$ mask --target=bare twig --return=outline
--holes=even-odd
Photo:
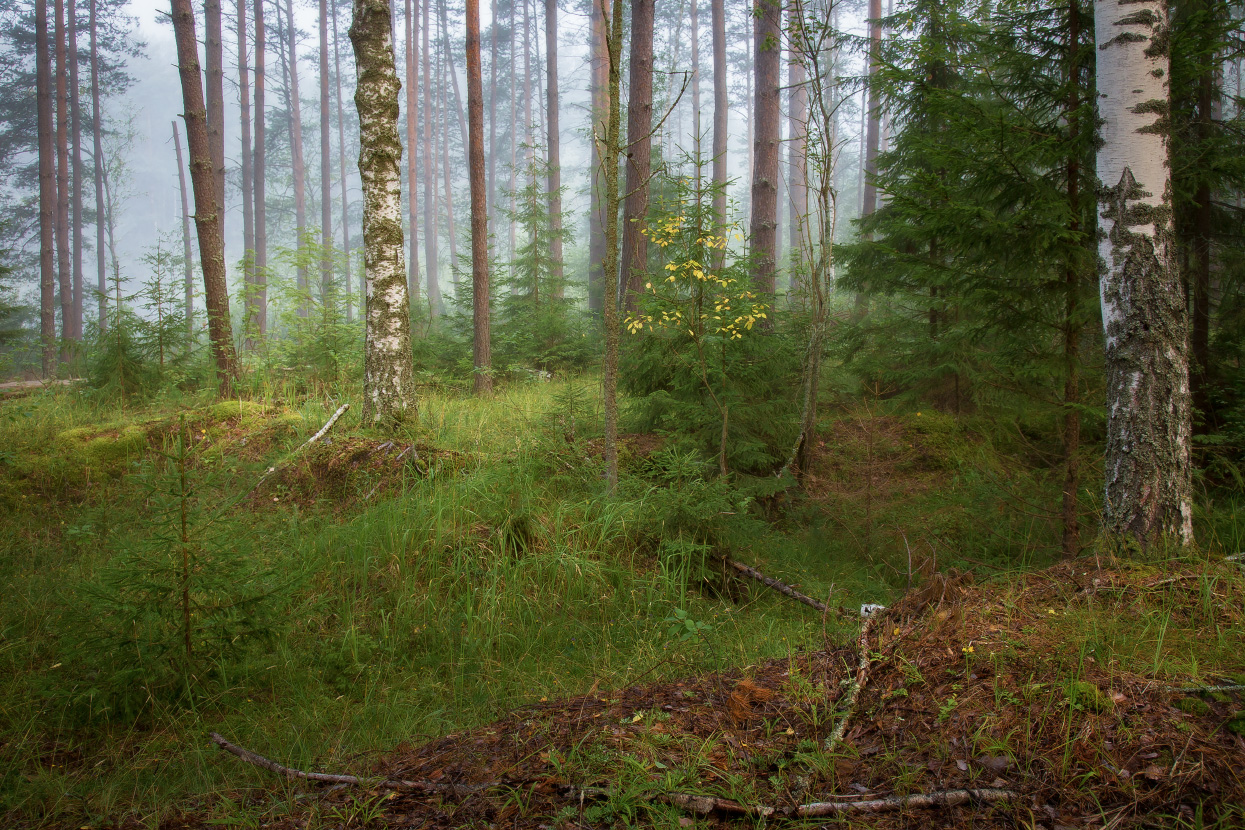
[[[830,610],[828,606],[813,598],[803,594],[792,587],[775,579],[766,576],[760,572],[746,565],[724,557],[725,563],[730,567],[750,578],[763,584],[824,614]]]
[[[266,480],[291,459],[322,438],[336,423],[343,414],[349,409],[351,405],[347,403],[341,405],[319,431],[287,456],[281,463],[269,468],[250,490],[242,498],[258,489]]]
[[[1166,691],[1189,694],[1198,693],[1233,692],[1245,691],[1245,684],[1230,684],[1226,685],[1207,685],[1180,687],[1166,687]]]
[[[847,705],[834,731],[824,744],[827,751],[843,741],[847,728],[856,709],[859,697],[867,681],[867,673],[870,663],[870,657],[868,649],[868,640],[871,627],[881,615],[875,614],[867,617],[862,627],[858,645],[859,655],[859,661],[856,675],[848,695]]]
[[[796,814],[801,817],[814,817],[855,813],[873,813],[897,811],[910,808],[944,808],[957,806],[972,802],[985,803],[1014,800],[1021,796],[1017,792],[999,789],[959,789],[904,796],[893,796],[881,799],[851,802],[823,802],[804,805],[797,808]]]

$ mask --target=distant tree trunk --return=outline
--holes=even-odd
[[[463,107],[463,102],[455,64],[449,36],[448,19],[445,0],[442,0],[438,7],[442,41],[444,54],[450,77],[454,100],[454,114],[456,118],[463,144],[467,142],[468,127]],[[442,95],[448,95],[447,91],[442,88]],[[446,133],[448,137],[448,120]]]
[[[516,26],[514,5],[517,0],[511,0],[509,19],[509,56],[511,80],[509,102],[509,132],[510,162],[509,166],[510,212],[508,220],[509,257],[514,259],[516,250],[516,224],[514,215],[517,211],[517,147],[518,143],[517,102],[516,54],[515,43]]]
[[[470,183],[473,310],[473,349],[474,385],[477,394],[486,394],[492,390],[490,324],[490,290],[488,260],[488,212],[483,144],[483,106],[479,0],[466,0],[466,48],[468,115],[468,162]]]
[[[690,84],[694,138],[694,152],[698,166],[701,162],[701,132],[702,128],[700,119],[701,107],[699,35],[698,0],[690,0],[690,41],[691,78]],[[698,178],[701,172],[697,170]]]
[[[442,139],[441,143],[442,167],[446,212],[446,224],[451,263],[457,263],[457,247],[452,194],[452,173],[449,154],[450,134],[450,124],[447,112],[448,104],[443,72],[440,77],[439,95],[442,118]],[[447,63],[449,57],[446,53]]]
[[[189,204],[185,173],[185,166],[180,137],[175,119],[172,124],[181,202],[184,269],[184,300],[186,312],[187,334],[192,339],[194,334],[193,294],[194,290],[193,259],[191,240]]]
[[[300,94],[299,89],[297,46],[297,29],[293,15],[292,0],[286,0],[286,44],[289,80],[290,134],[292,157],[292,174],[295,205],[296,243],[299,253],[297,270],[297,286],[300,292],[305,293],[310,291],[308,268],[301,254],[306,230],[306,194]],[[306,316],[309,310],[304,301],[299,308],[299,316]]]
[[[623,151],[620,138],[621,120],[620,98],[623,28],[621,2],[615,2],[612,11],[607,7],[604,11],[609,32],[606,42],[608,73],[606,94],[609,105],[602,140],[598,139],[604,177],[605,236],[604,269],[607,275],[619,274],[619,162]],[[603,296],[605,339],[603,382],[604,434],[604,454],[607,489],[613,494],[618,482],[618,454],[617,449],[618,427],[617,386],[620,330],[615,278],[610,279]]]
[[[807,216],[809,210],[807,184],[806,144],[807,140],[809,111],[807,81],[807,74],[803,59],[798,50],[792,48],[789,64],[790,111],[788,148],[790,163],[788,182],[790,198],[790,214],[789,223],[793,289],[796,284],[803,260]],[[788,11],[788,26],[793,30],[805,25],[795,4]]]
[[[492,217],[495,213],[496,205],[496,192],[495,188],[496,174],[497,141],[496,136],[497,114],[497,73],[499,20],[496,0],[491,0],[490,47],[491,54],[490,63],[489,128],[488,179],[488,208]]]
[[[1209,182],[1203,174],[1195,190],[1189,226],[1190,238],[1188,247],[1190,257],[1189,290],[1191,302],[1192,404],[1199,414],[1196,421],[1199,431],[1213,430],[1210,391],[1211,269],[1212,261],[1213,212],[1212,191]],[[1215,110],[1221,97],[1216,94],[1216,74],[1223,70],[1216,61],[1204,60],[1196,84],[1196,122],[1194,134],[1196,146],[1207,149],[1214,139],[1216,114]],[[1210,0],[1201,0],[1192,7],[1209,17],[1225,13],[1226,5]]]
[[[617,274],[607,280],[604,261],[606,249],[605,230],[607,205],[605,198],[605,172],[601,155],[610,108],[608,79],[609,63],[606,22],[611,6],[611,0],[592,0],[590,16],[590,58],[591,130],[592,136],[590,160],[591,172],[591,185],[589,227],[588,304],[590,312],[603,313],[606,287],[617,279]]]
[[[241,148],[241,188],[243,220],[244,262],[245,305],[247,317],[253,310],[254,300],[252,296],[255,279],[254,254],[255,246],[254,192],[254,172],[252,164],[252,141],[250,91],[250,82],[248,62],[247,13],[246,0],[237,0],[237,29]],[[253,344],[248,341],[243,347],[250,349]],[[185,234],[188,241],[188,226]],[[264,0],[252,0],[258,3]]]
[[[319,34],[320,152],[321,250],[320,262],[322,298],[326,303],[332,292],[334,279],[332,249],[333,244],[332,177],[332,161],[330,131],[330,102],[328,44],[328,0],[319,0]]]
[[[1095,0],[1097,90],[1103,137],[1098,150],[1100,257],[1107,265],[1100,284],[1104,327],[1108,417],[1105,466],[1104,531],[1111,536],[1146,547],[1167,537],[1181,544],[1192,543],[1188,318],[1185,295],[1174,261],[1167,119],[1169,62],[1167,8],[1161,0],[1133,3],[1123,7],[1107,0]]]
[[[172,0],[172,19],[177,47],[192,181],[195,199],[195,219],[198,233],[211,347],[215,361],[220,395],[225,397],[231,394],[236,372],[226,281],[221,216],[216,212],[219,202],[215,195],[215,178],[207,128],[193,11],[189,0]]]
[[[330,5],[333,31],[333,40],[335,83],[335,103],[337,114],[339,171],[342,218],[343,257],[345,272],[344,284],[347,295],[352,291],[351,250],[349,224],[347,167],[344,116],[341,88],[341,72],[336,0],[332,0]],[[347,322],[352,321],[353,302],[346,302]],[[416,285],[418,282],[418,264],[416,260]],[[412,226],[412,237],[417,240],[417,234]],[[361,288],[360,297],[364,296],[365,290]],[[414,158],[413,143],[410,157]]]
[[[560,143],[558,73],[557,60],[558,0],[545,0],[547,81],[547,152],[548,158],[547,185],[550,219],[550,254],[551,258],[550,273],[556,299],[562,299],[564,292],[564,282],[562,233],[560,167]]]
[[[215,179],[215,196],[218,202],[217,214],[221,217],[222,227],[224,222],[225,182],[224,121],[224,97],[223,24],[221,0],[204,0],[206,84],[206,103],[208,136]]]
[[[417,170],[416,155],[418,118],[417,113],[418,70],[417,53],[418,29],[418,6],[412,7],[412,0],[404,0],[406,92],[406,133],[408,152],[407,170],[408,188],[408,222],[410,229],[408,273],[408,288],[412,305],[419,303],[420,285],[418,250],[419,241],[418,230]]]
[[[55,135],[54,110],[51,71],[52,63],[47,16],[47,0],[35,0],[36,59],[36,85],[39,163],[40,307],[40,329],[42,349],[41,371],[44,379],[55,376],[57,351],[55,321],[55,238],[54,230],[56,210]]]
[[[56,78],[56,157],[57,163],[56,240],[61,312],[62,363],[69,360],[68,343],[74,339],[72,271],[70,235],[70,192],[69,181],[67,55],[64,0],[55,0]]]
[[[68,15],[68,26],[70,110],[71,192],[72,272],[73,298],[73,337],[80,341],[83,335],[84,282],[83,275],[83,224],[82,169],[82,138],[79,70],[79,54],[77,38],[77,0],[69,0]]]
[[[255,31],[255,66],[254,70],[255,92],[254,165],[254,217],[255,235],[253,265],[253,287],[247,298],[246,316],[261,337],[266,333],[267,301],[267,275],[266,266],[267,244],[266,221],[266,145],[265,68],[266,64],[265,27],[263,12],[264,0],[253,0]]]
[[[714,96],[713,136],[713,159],[712,178],[714,189],[712,206],[719,233],[725,233],[727,193],[729,103],[727,81],[725,7],[724,0],[711,0],[711,18],[713,50]],[[725,260],[725,249],[719,248],[713,252],[713,268],[721,269]]]
[[[400,162],[402,150],[397,127],[400,85],[395,66],[389,3],[385,0],[355,0],[350,36],[354,49],[358,74],[355,99],[360,121],[360,149],[359,169],[363,184],[363,230],[366,283],[364,420],[376,424],[392,425],[413,419],[416,413],[407,288],[403,251]]]
[[[863,190],[862,218],[872,215],[876,211],[877,200],[875,176],[880,137],[880,89],[874,79],[880,66],[881,30],[881,0],[869,0],[869,73],[866,138]]]
[[[433,150],[433,98],[431,82],[430,27],[430,6],[433,0],[424,0],[422,40],[423,98],[425,109],[423,123],[424,230],[425,262],[428,301],[431,317],[435,319],[441,312],[441,298],[438,273],[439,260],[438,241],[436,229],[436,168]]]
[[[523,12],[523,48],[524,62],[523,77],[524,89],[525,161],[530,163],[534,157],[533,148],[534,140],[532,110],[532,71],[531,48],[532,44],[531,33],[531,17],[528,0],[522,0]]]
[[[646,238],[642,232],[647,212],[648,183],[651,167],[652,93],[654,13],[655,0],[632,0],[627,137],[624,218],[622,232],[622,271],[625,288],[622,307],[627,314],[635,311],[638,298],[642,295],[647,264]]]
[[[779,79],[781,26],[780,7],[777,0],[757,0],[754,18],[755,66],[755,160],[752,179],[752,210],[750,231],[753,254],[752,279],[758,289],[771,294],[775,291],[777,202],[780,107]]]
[[[101,95],[98,70],[97,13],[98,0],[90,0],[90,68],[91,78],[94,188],[96,208],[96,243],[98,310],[98,325],[101,333],[107,330],[107,301],[106,268],[103,219],[104,208],[102,122]]]
[[[1080,554],[1079,513],[1079,494],[1080,482],[1079,449],[1081,428],[1080,417],[1079,349],[1081,325],[1079,306],[1081,276],[1076,263],[1068,263],[1065,272],[1065,297],[1064,342],[1065,377],[1063,427],[1064,483],[1062,498],[1062,553],[1067,558],[1074,558]],[[1081,163],[1079,154],[1081,70],[1078,63],[1081,36],[1079,0],[1068,0],[1068,96],[1067,108],[1069,153],[1065,166],[1070,233],[1074,239],[1082,235],[1080,189]]]

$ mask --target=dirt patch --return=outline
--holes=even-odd
[[[802,803],[873,800],[970,788],[1014,792],[1009,800],[907,810],[852,820],[854,826],[909,828],[915,820],[932,827],[1165,827],[1196,814],[1208,819],[1245,801],[1239,688],[1193,694],[1115,661],[1072,649],[1056,619],[1102,609],[1125,613],[1132,600],[1163,592],[1165,608],[1207,608],[1220,625],[1240,626],[1244,596],[1240,574],[1229,566],[1164,574],[1128,566],[1097,568],[1082,560],[1035,574],[1012,586],[974,586],[958,580],[953,590],[915,591],[869,624],[864,690],[849,707],[861,655],[854,644],[676,682],[640,686],[526,707],[493,724],[396,750],[363,773],[418,783],[418,791],[373,793],[384,800],[366,826],[443,828],[481,826],[540,829],[581,827],[755,824],[756,817],[732,816],[729,806],[774,808],[770,821],[785,821]],[[360,801],[357,787],[325,793],[324,802],[339,811]],[[679,794],[718,800],[701,810],[677,803]],[[826,746],[845,715],[849,722],[841,744]],[[306,817],[291,816],[269,826],[302,827]]]

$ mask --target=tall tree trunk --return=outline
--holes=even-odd
[[[713,50],[714,96],[713,134],[713,156],[712,179],[714,187],[712,205],[718,232],[724,234],[726,221],[729,124],[729,105],[727,79],[726,47],[725,6],[724,0],[710,0]],[[716,248],[713,254],[713,266],[715,270],[722,268],[725,260],[725,248]]]
[[[608,124],[610,105],[608,80],[609,66],[607,19],[612,5],[611,0],[592,0],[590,17],[590,38],[591,152],[590,156],[591,184],[589,226],[588,306],[591,312],[603,313],[606,286],[616,280],[617,275],[607,280],[604,260],[606,249],[605,229],[607,206],[605,198],[605,173],[601,153],[605,140],[605,129]]]
[[[68,26],[70,110],[71,193],[72,271],[73,297],[73,337],[80,341],[83,336],[84,281],[83,274],[83,230],[82,163],[82,128],[79,74],[79,52],[77,38],[77,0],[70,0],[68,10]]]
[[[699,45],[699,29],[698,0],[690,0],[690,45],[691,77],[690,81],[691,93],[692,117],[694,133],[694,154],[699,166],[701,162],[701,137],[702,128],[700,116],[701,108],[700,68]],[[696,175],[700,176],[699,168]]]
[[[547,83],[547,154],[548,158],[547,185],[550,220],[550,275],[556,299],[562,299],[564,292],[564,283],[561,206],[559,101],[557,55],[558,17],[558,0],[545,0]]]
[[[215,179],[207,126],[197,47],[194,16],[190,0],[172,0],[172,18],[178,54],[191,173],[195,202],[195,219],[198,235],[211,347],[216,366],[220,396],[230,396],[236,373],[226,281],[221,215],[217,211],[219,202],[215,194]]]
[[[224,126],[224,97],[223,24],[221,0],[204,0],[207,128],[215,181],[215,196],[218,202],[217,213],[224,227],[225,177]]]
[[[483,106],[479,0],[466,0],[466,49],[468,116],[468,160],[471,200],[471,238],[472,258],[474,387],[477,394],[486,394],[492,390],[490,324],[490,291],[488,261],[488,212],[483,144]]]
[[[651,166],[652,93],[654,13],[655,0],[632,0],[627,137],[624,217],[622,233],[622,271],[625,287],[622,305],[624,312],[631,313],[635,311],[638,299],[642,294],[647,267],[646,238],[642,233],[647,212],[648,183]]]
[[[491,217],[495,216],[496,208],[496,169],[497,147],[497,86],[498,38],[499,22],[497,0],[491,0],[490,47],[491,56],[490,61],[489,127],[488,178],[488,207]]]
[[[881,28],[881,0],[869,0],[869,75],[870,81],[867,87],[867,111],[866,142],[863,173],[863,200],[861,212],[862,219],[871,215],[876,211],[877,199],[875,178],[880,136],[880,89],[874,78],[880,66]]]
[[[423,126],[424,232],[426,287],[431,318],[435,319],[441,313],[441,295],[439,287],[438,266],[439,255],[436,228],[435,190],[436,170],[433,151],[433,131],[431,74],[430,67],[430,5],[433,0],[424,0],[423,12],[422,53],[424,115]]]
[[[1173,237],[1166,119],[1170,62],[1167,50],[1167,7],[1161,0],[1147,0],[1122,7],[1108,0],[1095,0],[1096,65],[1099,112],[1103,125],[1096,166],[1102,186],[1099,198],[1100,256],[1107,265],[1100,286],[1104,327],[1108,417],[1105,468],[1104,530],[1109,535],[1145,546],[1169,537],[1182,545],[1192,542],[1188,317],[1184,291],[1173,261]]]
[[[67,56],[64,0],[55,0],[56,102],[56,159],[57,163],[56,238],[61,313],[62,363],[69,360],[68,343],[74,339],[72,272],[70,233],[70,191],[69,182]]]
[[[610,278],[603,295],[605,339],[603,382],[604,434],[604,454],[607,488],[611,494],[616,489],[618,480],[618,457],[617,446],[618,424],[617,387],[620,329],[615,278],[619,271],[619,163],[623,150],[620,137],[621,121],[620,93],[623,31],[621,2],[614,2],[612,11],[606,6],[602,12],[609,32],[606,42],[608,66],[608,79],[605,93],[609,104],[602,140],[598,139],[604,178],[605,234],[604,271]]]
[[[447,111],[448,105],[444,73],[440,73],[439,95],[439,105],[442,118],[442,140],[440,146],[446,213],[446,225],[451,263],[457,263],[457,247],[452,194],[452,174],[449,151],[450,137],[450,125]],[[449,57],[448,53],[444,56],[447,62]]]
[[[248,64],[247,11],[246,0],[237,0],[237,28],[241,149],[241,194],[242,198],[244,254],[245,314],[250,320],[254,307],[255,266],[254,170],[252,165],[253,141],[251,124],[250,73]],[[243,348],[251,348],[253,344],[248,341]],[[263,0],[252,0],[257,3]]]
[[[752,279],[758,290],[771,294],[775,292],[777,202],[780,107],[779,78],[781,25],[780,8],[777,0],[756,0],[754,18],[755,68],[755,160],[752,181],[750,234],[753,254]]]
[[[463,108],[463,101],[458,80],[456,66],[453,59],[453,53],[449,36],[448,18],[445,0],[442,0],[438,6],[442,46],[450,77],[454,100],[454,112],[464,146],[467,140],[468,127]],[[443,88],[442,95],[448,94]]]
[[[511,80],[509,102],[509,138],[510,158],[509,169],[510,209],[508,224],[509,258],[514,260],[516,248],[516,228],[515,215],[517,211],[517,196],[518,192],[517,175],[517,148],[518,144],[517,101],[516,54],[515,43],[516,35],[515,4],[519,0],[511,0],[509,19],[509,57]]]
[[[267,274],[266,267],[267,245],[266,220],[266,113],[265,97],[266,87],[266,51],[265,46],[266,32],[263,12],[264,0],[253,0],[255,33],[255,59],[254,74],[255,96],[254,149],[254,219],[255,227],[253,287],[247,298],[247,318],[261,337],[266,334],[267,310]]]
[[[524,135],[525,153],[525,161],[530,163],[534,157],[533,150],[534,140],[532,110],[532,100],[531,19],[528,0],[521,0],[523,8],[523,45],[524,67],[523,71],[524,93],[524,119],[525,131]]]
[[[790,106],[788,151],[790,163],[788,186],[790,197],[790,212],[789,223],[793,289],[802,270],[809,204],[808,200],[806,151],[809,109],[807,84],[808,80],[803,58],[798,49],[793,48],[790,55],[789,70]],[[793,32],[805,26],[796,5],[791,5],[788,14],[788,26]]]
[[[55,134],[53,91],[51,75],[52,63],[47,16],[47,0],[35,0],[36,64],[36,85],[39,163],[40,306],[41,368],[43,378],[51,378],[55,375],[57,351],[55,321],[55,236],[54,229],[56,213]]]
[[[1065,270],[1065,295],[1064,342],[1065,377],[1063,427],[1064,483],[1062,498],[1062,553],[1067,558],[1073,558],[1080,554],[1079,506],[1080,470],[1079,466],[1080,420],[1079,350],[1081,325],[1079,307],[1081,277],[1077,263],[1069,262]],[[1080,114],[1080,69],[1078,62],[1081,35],[1079,0],[1068,0],[1068,93],[1067,110],[1069,154],[1065,166],[1070,233],[1074,239],[1082,236],[1080,192],[1081,163],[1079,154]]]
[[[344,283],[347,294],[352,291],[351,252],[349,221],[349,211],[344,112],[342,101],[340,52],[337,19],[337,2],[333,0],[330,5],[333,31],[335,89],[335,103],[337,114],[339,171],[342,217],[343,260],[345,271]],[[347,322],[352,321],[353,302],[347,302],[346,307]],[[418,282],[418,264],[416,260],[416,285]],[[412,226],[412,237],[417,240],[417,234]],[[364,296],[366,290],[361,287],[360,297]],[[409,154],[414,158],[413,143]]]
[[[415,148],[417,144],[417,105],[418,75],[417,49],[418,33],[418,6],[412,7],[412,0],[405,0],[404,9],[405,39],[406,99],[406,133],[408,153],[407,169],[408,187],[408,223],[410,230],[408,274],[408,288],[412,305],[419,303],[420,291],[420,281],[418,251],[419,238],[418,228],[417,168]]]
[[[300,93],[299,89],[297,43],[297,29],[293,15],[292,0],[286,0],[286,46],[289,78],[290,134],[292,157],[292,174],[295,204],[295,219],[298,251],[297,286],[300,292],[305,294],[310,291],[308,269],[302,252],[306,228],[306,194]],[[308,306],[304,301],[299,308],[299,316],[308,316]]]
[[[96,211],[96,251],[98,306],[98,326],[101,333],[107,330],[107,297],[105,248],[103,219],[104,211],[102,124],[101,93],[99,79],[98,59],[97,14],[98,0],[90,0],[90,64],[92,105],[93,177]]]
[[[402,150],[397,127],[400,85],[395,66],[389,5],[387,0],[355,0],[350,36],[354,49],[358,74],[355,99],[360,121],[360,170],[364,195],[363,218],[364,257],[366,281],[364,421],[390,425],[413,419],[416,413],[407,288],[403,251],[400,162]]]
[[[193,340],[194,332],[193,295],[194,289],[193,266],[193,256],[191,240],[189,201],[185,173],[185,167],[180,136],[176,120],[172,124],[181,203],[181,215],[184,269],[184,301],[186,312],[187,336]]]
[[[1199,431],[1210,431],[1212,417],[1209,380],[1211,304],[1210,300],[1213,220],[1212,190],[1204,174],[1194,194],[1190,227],[1191,231],[1189,289],[1191,297],[1192,403],[1200,415],[1196,421]],[[1215,107],[1220,97],[1215,94],[1216,74],[1222,68],[1213,61],[1204,59],[1197,81],[1195,141],[1200,148],[1209,148],[1214,136]],[[1223,5],[1210,0],[1201,0],[1194,7],[1210,16]]]
[[[321,250],[320,268],[322,300],[327,302],[333,290],[333,265],[332,248],[333,244],[332,179],[332,161],[330,131],[330,100],[328,46],[328,0],[319,0],[319,31],[320,153]]]

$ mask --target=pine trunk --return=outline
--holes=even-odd
[[[867,107],[866,140],[863,175],[863,200],[861,212],[862,219],[873,214],[877,206],[877,199],[875,179],[876,173],[876,162],[880,141],[880,85],[872,80],[880,67],[881,29],[881,0],[869,0],[869,77]]]
[[[560,145],[558,73],[557,60],[558,0],[545,0],[547,83],[547,153],[548,159],[547,184],[550,224],[550,275],[556,299],[562,299],[564,292],[560,167]]]
[[[629,68],[629,97],[627,132],[625,201],[622,235],[622,271],[625,287],[622,306],[624,313],[634,313],[638,299],[643,293],[647,264],[647,239],[642,232],[647,211],[648,182],[651,170],[651,150],[653,71],[654,0],[633,0],[631,7],[631,42]]]
[[[254,179],[254,224],[255,230],[253,264],[253,286],[246,299],[246,317],[249,325],[262,337],[266,332],[267,304],[267,283],[266,260],[267,251],[266,214],[266,143],[265,70],[266,66],[265,41],[266,34],[263,13],[263,0],[253,0],[254,6],[255,41],[255,64],[254,69],[255,105],[253,171]]]
[[[61,360],[66,363],[69,358],[68,343],[74,339],[72,271],[70,235],[70,204],[68,134],[67,38],[64,0],[55,0],[56,102],[56,159],[57,165],[56,182],[57,188],[56,211],[56,242],[61,314]]]
[[[254,173],[252,163],[252,146],[250,84],[250,75],[248,63],[247,8],[245,0],[237,0],[237,30],[241,147],[240,151],[241,165],[241,189],[243,218],[244,272],[243,277],[246,288],[245,303],[248,310],[252,307],[253,300],[251,296],[255,279],[254,257],[255,239],[254,214]],[[248,342],[243,348],[249,348],[253,345]]]
[[[610,103],[608,77],[610,62],[608,50],[606,22],[611,6],[611,0],[594,0],[590,16],[590,40],[591,152],[590,156],[591,184],[589,226],[588,298],[589,312],[603,313],[607,283],[612,284],[617,275],[607,281],[604,261],[606,248],[605,231],[607,204],[605,198],[605,173],[601,152],[605,142],[605,129],[609,120]]]
[[[712,205],[719,233],[725,233],[727,194],[729,122],[729,105],[727,80],[725,9],[724,0],[711,0],[711,18],[713,50],[714,96],[713,134],[713,156],[712,179],[714,187]],[[713,268],[721,270],[725,259],[725,249],[719,248],[713,252]]]
[[[200,75],[194,15],[189,0],[172,0],[172,18],[178,54],[191,174],[195,201],[195,219],[198,235],[211,347],[216,366],[220,396],[230,396],[236,374],[225,270],[222,220],[217,210],[219,202],[215,194],[215,178],[206,120],[206,113]]]
[[[428,301],[431,317],[435,319],[440,313],[440,296],[438,272],[439,256],[436,229],[435,188],[436,167],[433,151],[433,130],[430,41],[430,5],[433,0],[424,0],[422,40],[423,95],[424,107],[422,160],[424,193],[424,248]]]
[[[52,62],[47,15],[47,0],[35,0],[36,63],[36,89],[39,157],[38,167],[39,189],[40,285],[40,308],[41,362],[42,378],[51,378],[55,375],[57,350],[55,322],[55,232],[56,194],[55,167],[55,135],[53,89],[51,76]]]
[[[1098,152],[1100,257],[1106,264],[1100,286],[1104,327],[1108,417],[1105,468],[1104,531],[1114,538],[1146,547],[1168,537],[1181,545],[1192,543],[1188,315],[1184,291],[1174,264],[1170,174],[1167,132],[1169,57],[1167,51],[1167,7],[1161,0],[1145,0],[1122,7],[1106,0],[1095,0],[1097,93],[1102,130]]]
[[[496,205],[496,192],[495,188],[496,176],[497,140],[496,130],[497,120],[497,82],[498,40],[498,13],[496,0],[491,1],[490,45],[491,56],[490,61],[489,126],[488,181],[488,208],[492,217],[495,213]]]
[[[780,7],[777,0],[756,0],[756,11],[754,15],[755,80],[756,84],[754,117],[755,125],[755,159],[752,179],[750,235],[753,255],[752,280],[758,290],[771,294],[775,292],[777,204],[777,184],[779,176],[779,144],[780,104],[779,80],[781,24]]]
[[[224,115],[224,97],[223,24],[221,0],[204,0],[206,83],[206,101],[207,125],[215,182],[215,197],[217,201],[217,213],[221,218],[223,228],[225,189]]]
[[[609,105],[604,128],[604,141],[599,139],[604,181],[605,236],[604,267],[606,274],[615,275],[619,274],[619,165],[622,149],[620,137],[621,121],[621,56],[623,35],[622,4],[616,1],[611,12],[607,7],[604,13],[609,25],[609,34],[605,43],[608,68],[606,94]],[[607,489],[612,495],[618,484],[618,416],[617,393],[620,330],[617,285],[612,278],[603,295],[605,339],[603,382],[604,435],[603,439]]]
[[[359,169],[363,185],[363,229],[366,288],[364,421],[391,426],[415,418],[416,406],[409,324],[409,305],[403,251],[400,166],[402,150],[397,127],[400,85],[395,66],[389,5],[387,0],[355,0],[350,34],[358,70],[355,99],[360,121],[360,149]]]
[[[334,278],[332,249],[333,245],[332,178],[332,165],[330,121],[331,116],[330,103],[328,48],[328,0],[319,0],[319,38],[320,152],[321,252],[320,269],[322,298],[326,303],[332,295]]]
[[[790,164],[788,179],[790,202],[789,225],[793,288],[799,275],[804,269],[804,248],[807,234],[808,204],[806,150],[808,127],[808,80],[803,58],[797,49],[792,49],[789,62],[790,112],[788,149]],[[797,6],[793,4],[788,11],[788,26],[791,31],[796,31],[804,25],[800,17]]]
[[[104,207],[102,127],[101,93],[99,80],[98,57],[97,14],[98,0],[90,0],[90,60],[92,112],[93,172],[96,212],[96,252],[98,307],[98,323],[100,334],[107,330],[106,268],[104,222]]]
[[[349,222],[349,211],[344,112],[342,102],[340,52],[337,19],[337,1],[331,0],[330,7],[333,35],[335,102],[337,117],[339,173],[342,219],[343,260],[345,272],[343,286],[348,296],[352,290],[351,253]],[[355,304],[349,300],[346,304],[346,317],[348,322],[353,320],[352,310]],[[412,227],[412,238],[417,237]],[[361,290],[360,296],[364,296],[365,290]]]
[[[308,268],[305,259],[301,254],[306,232],[306,179],[301,112],[301,101],[299,87],[297,45],[297,28],[293,17],[292,0],[286,0],[286,55],[289,82],[288,86],[292,174],[295,205],[296,243],[299,254],[297,258],[297,287],[305,297],[310,291]],[[301,302],[299,309],[300,316],[307,316],[308,310],[307,302]]]
[[[184,267],[184,300],[186,312],[187,333],[189,338],[194,338],[193,294],[194,290],[193,265],[193,256],[191,238],[189,202],[185,173],[185,165],[180,136],[175,119],[172,123],[175,154],[178,170],[178,178],[182,213],[181,217]]]
[[[1080,474],[1079,456],[1081,426],[1080,419],[1080,383],[1079,379],[1081,326],[1079,304],[1081,276],[1076,265],[1069,262],[1065,274],[1064,355],[1065,365],[1064,413],[1063,424],[1064,483],[1062,497],[1062,553],[1067,558],[1073,558],[1080,554],[1079,502]],[[1067,193],[1070,235],[1077,239],[1082,235],[1080,187],[1081,163],[1078,151],[1081,71],[1077,61],[1081,37],[1079,0],[1069,0],[1068,9],[1068,143],[1073,148],[1066,161]]]
[[[698,166],[701,162],[701,137],[702,127],[700,118],[701,108],[699,37],[698,0],[690,0],[690,45],[691,75],[690,84],[693,126],[694,132],[693,140],[694,154]],[[698,179],[701,171],[697,169]]]
[[[83,224],[82,169],[82,137],[79,71],[79,53],[77,39],[77,0],[70,0],[68,8],[68,39],[69,55],[71,186],[71,221],[72,247],[71,253],[73,297],[73,335],[76,340],[81,340],[83,336],[84,283],[83,272]]]
[[[416,148],[418,120],[417,107],[418,75],[417,49],[418,33],[418,5],[412,6],[412,0],[405,0],[404,9],[405,62],[406,78],[406,114],[405,125],[408,152],[407,171],[408,197],[408,224],[410,231],[408,262],[408,290],[413,306],[420,302],[418,246],[418,213]]]
[[[444,82],[444,75],[442,73],[439,86],[439,102],[442,119],[441,163],[446,212],[446,225],[451,263],[457,264],[456,232],[453,207],[452,188],[452,175],[449,152],[450,136],[450,125],[447,113],[446,86]],[[448,63],[448,53],[445,57]]]
[[[483,106],[479,0],[466,0],[466,43],[468,122],[468,163],[470,183],[473,311],[473,351],[474,385],[477,394],[488,394],[492,388],[490,324],[490,289],[488,263],[488,218],[487,187],[483,146]]]

